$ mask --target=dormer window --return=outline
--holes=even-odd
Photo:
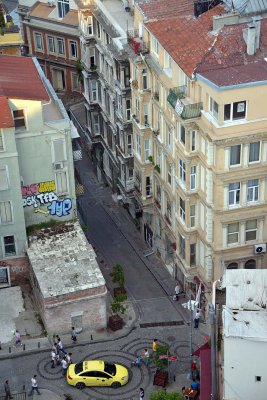
[[[225,104],[224,107],[224,121],[233,121],[246,118],[246,101],[238,101],[240,102],[236,102],[229,104]]]
[[[69,0],[58,0],[57,2],[58,10],[58,14],[59,18],[64,18],[65,16],[69,11]]]

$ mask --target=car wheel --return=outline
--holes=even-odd
[[[117,388],[121,387],[121,383],[117,382],[113,382],[111,386],[113,388]]]
[[[76,384],[76,388],[80,389],[80,390],[84,388],[86,386],[83,382],[79,382]]]

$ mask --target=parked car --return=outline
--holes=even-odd
[[[110,386],[114,388],[117,388],[124,385],[128,382],[128,371],[125,367],[118,364],[109,363],[102,360],[90,360],[74,364],[70,364],[67,374],[67,383],[82,390],[86,386]]]

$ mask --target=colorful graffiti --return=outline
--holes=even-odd
[[[46,182],[35,183],[21,187],[23,207],[33,206],[36,213],[40,213],[46,216],[51,215],[59,217],[63,217],[69,215],[72,208],[72,200],[68,198],[62,200],[58,198],[57,194],[55,192],[56,186],[54,181],[44,181]],[[41,209],[40,206],[47,205],[47,211]]]

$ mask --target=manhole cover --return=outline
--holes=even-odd
[[[172,342],[175,341],[175,337],[174,336],[170,336],[167,338],[168,342]]]

